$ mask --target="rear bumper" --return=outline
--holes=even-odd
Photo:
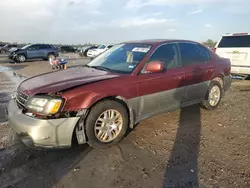
[[[15,101],[11,100],[8,107],[8,120],[9,124],[12,128],[19,136],[23,142],[27,145],[33,147],[31,146],[46,148],[63,148],[71,146],[72,137],[74,129],[77,123],[78,123],[79,117],[66,118],[52,119],[47,120],[30,117],[22,113],[21,109],[18,108]]]
[[[232,74],[241,75],[250,75],[250,66],[231,66],[231,72]]]

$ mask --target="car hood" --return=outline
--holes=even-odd
[[[15,52],[26,51],[20,48],[12,48],[8,51],[13,52]]]
[[[11,49],[10,47],[9,52],[14,52],[20,50],[18,48],[14,47],[12,48]]]
[[[32,96],[36,94],[46,93],[55,93],[60,91],[65,90],[82,85],[103,80],[110,79],[121,76],[120,74],[111,73],[106,71],[94,69],[93,68],[83,67],[79,66],[79,67],[68,68],[67,70],[63,70],[54,72],[47,73],[33,77],[30,78],[23,81],[19,86],[18,91],[19,91],[30,96]]]

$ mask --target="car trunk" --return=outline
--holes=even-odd
[[[234,66],[249,66],[250,68],[250,48],[218,48],[216,51],[216,53],[222,57],[227,58],[229,58],[231,61],[231,65]]]

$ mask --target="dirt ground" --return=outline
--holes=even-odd
[[[250,81],[235,80],[218,109],[213,111],[206,111],[196,106],[187,107],[180,110],[160,115],[142,122],[132,131],[128,134],[124,140],[116,146],[103,150],[93,149],[85,145],[63,150],[45,150],[39,151],[27,148],[14,135],[7,124],[0,125],[0,136],[5,142],[0,150],[0,187],[14,187],[21,188],[48,187],[61,188],[65,187],[118,188],[133,188],[141,187],[145,188],[200,187],[206,187],[245,188],[250,187],[250,114],[249,106],[250,100]],[[32,75],[37,73],[34,62],[18,70],[20,74]],[[37,69],[41,70],[40,63]]]

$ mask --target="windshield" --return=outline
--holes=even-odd
[[[93,67],[105,68],[106,69],[115,72],[123,73],[127,74],[132,72],[147,53],[150,49],[152,45],[140,44],[121,44],[113,46],[110,50],[109,50],[100,55],[93,60],[89,63],[88,62],[88,66]]]
[[[29,48],[31,45],[27,45],[23,47],[20,49],[24,49],[24,50]]]
[[[103,49],[107,46],[104,45],[102,45],[97,48],[99,49]]]

